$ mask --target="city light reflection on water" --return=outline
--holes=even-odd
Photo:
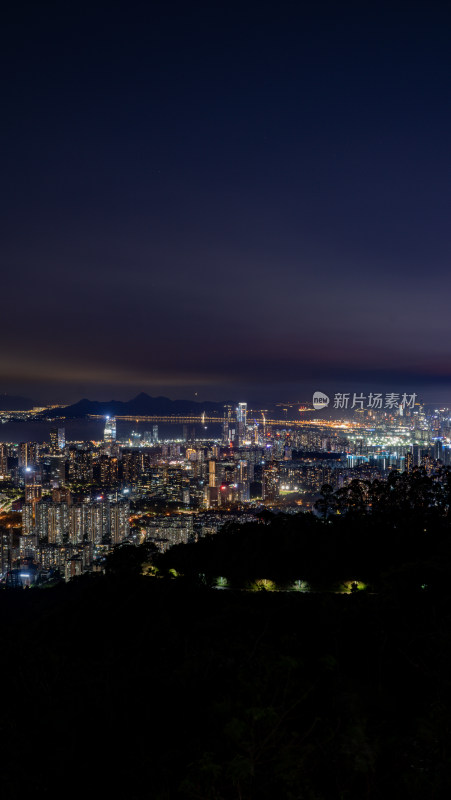
[[[0,443],[36,442],[41,443],[50,441],[50,429],[56,426],[64,427],[67,441],[102,441],[104,434],[104,420],[85,419],[59,420],[16,420],[6,422],[0,426]],[[153,425],[148,422],[130,422],[117,420],[117,439],[121,440],[131,437],[132,431],[142,434],[150,429]],[[160,439],[176,439],[183,440],[183,425],[175,424],[158,424]],[[213,437],[218,435],[219,426],[210,425],[207,433]],[[199,435],[206,436],[204,428]]]

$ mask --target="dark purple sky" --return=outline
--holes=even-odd
[[[38,400],[73,401],[82,396],[128,398],[140,390],[177,397],[279,399],[308,397],[314,389],[418,391],[429,399],[451,398],[450,321],[451,14],[442,3],[399,4],[115,2],[16,4],[3,21],[1,36],[1,295],[0,391],[28,393]]]

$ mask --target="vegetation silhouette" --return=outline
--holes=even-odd
[[[254,524],[227,527],[222,533],[159,555],[149,548],[118,547],[106,562],[106,575],[83,576],[47,590],[0,591],[0,624],[3,692],[0,715],[3,737],[2,797],[33,795],[46,798],[79,797],[86,793],[158,800],[274,800],[360,800],[394,796],[411,800],[448,797],[451,787],[451,599],[449,591],[450,518],[450,473],[445,469],[431,475],[419,469],[410,475],[391,476],[387,482],[357,483],[338,492],[323,491],[317,514],[276,515]],[[253,576],[287,581],[308,576],[326,586],[345,570],[350,585],[369,574],[378,592],[319,593],[215,591],[208,576],[228,574],[240,585]],[[158,579],[143,576],[141,566],[150,558],[161,566]],[[178,562],[184,578],[171,579],[169,571]]]
[[[195,580],[199,573],[211,581],[218,576],[226,576],[233,584],[242,586],[250,581],[265,578],[284,584],[301,579],[318,589],[332,589],[344,581],[362,581],[374,591],[422,590],[426,583],[430,591],[447,592],[451,575],[451,470],[442,467],[430,475],[420,467],[409,473],[391,473],[388,480],[371,482],[356,480],[334,492],[328,484],[323,486],[314,513],[285,514],[281,513],[262,513],[260,520],[243,524],[229,523],[215,536],[203,538],[197,543],[179,545],[156,557],[155,562],[163,574],[172,568]]]
[[[74,797],[87,790],[109,796],[226,800],[315,798],[321,800],[338,797],[376,800],[386,794],[407,798],[444,797],[449,793],[451,749],[450,728],[451,602],[426,591],[402,595],[219,592],[178,580],[145,578],[126,569],[122,577],[115,571],[103,576],[81,577],[46,591],[0,592],[0,629],[5,656],[1,667],[4,686],[0,723],[4,731],[2,797],[10,798],[25,792],[56,799],[65,785],[65,796]],[[24,763],[27,767],[26,787],[18,786]]]

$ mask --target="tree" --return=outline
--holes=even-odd
[[[137,546],[130,543],[123,543],[116,546],[110,554],[106,557],[105,568],[107,573],[119,575],[137,575],[141,574],[143,564],[152,560],[152,557],[157,553],[157,549],[153,543],[147,543]]]
[[[328,519],[329,515],[336,512],[337,507],[337,503],[333,488],[328,484],[324,484],[322,487],[319,499],[315,502],[314,507],[322,517],[325,522]]]

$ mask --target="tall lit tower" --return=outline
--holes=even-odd
[[[111,417],[107,416],[104,429],[104,442],[108,444],[113,444],[116,440],[116,421],[115,417]]]
[[[60,451],[64,450],[66,445],[65,428],[61,427],[62,428],[58,428],[57,437],[57,442],[59,451]]]
[[[128,501],[122,501],[110,505],[110,522],[111,542],[113,546],[121,543],[129,534],[129,527],[130,505]]]
[[[236,415],[237,429],[236,433],[239,447],[241,446],[246,436],[247,410],[247,402],[240,402],[236,408]]]
[[[242,422],[245,426],[246,425],[247,417],[247,403],[245,402],[240,402],[237,407],[236,411],[237,419],[238,422]]]
[[[58,451],[58,430],[57,428],[54,428],[50,429],[50,452],[55,455]]]
[[[223,428],[223,444],[228,446],[233,438],[234,434],[234,429],[235,427],[233,422],[232,415],[233,410],[231,405],[224,405]]]
[[[59,455],[65,447],[65,428],[52,428],[50,431],[50,452],[54,455]]]
[[[8,448],[6,444],[0,444],[0,478],[7,478],[9,474],[8,471]]]

